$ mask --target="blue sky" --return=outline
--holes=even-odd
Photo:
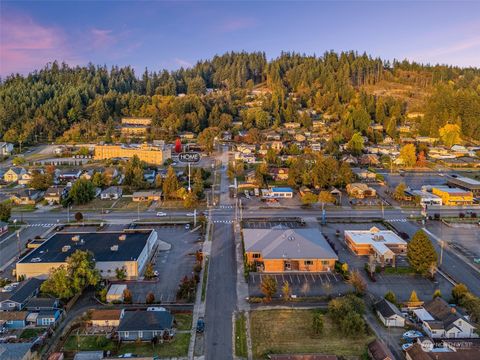
[[[71,64],[131,65],[140,73],[147,66],[150,70],[175,69],[232,50],[265,51],[268,58],[277,57],[282,50],[321,54],[328,50],[355,50],[388,59],[409,59],[427,63],[444,63],[463,66],[480,66],[480,1],[461,2],[431,1],[351,1],[309,1],[192,1],[8,1],[2,0],[0,12],[0,75],[4,76],[14,72],[26,73],[56,59]]]

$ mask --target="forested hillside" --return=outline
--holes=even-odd
[[[230,53],[197,63],[194,67],[175,71],[145,72],[138,77],[130,67],[108,69],[100,66],[70,67],[65,64],[54,63],[27,76],[13,75],[3,80],[0,87],[0,136],[5,141],[23,144],[47,141],[77,141],[100,140],[111,141],[115,127],[122,116],[148,116],[153,118],[151,138],[172,138],[180,131],[199,132],[208,127],[229,129],[233,120],[242,120],[246,129],[254,127],[264,129],[290,121],[300,122],[307,127],[311,125],[311,118],[298,110],[310,109],[324,115],[338,126],[339,141],[350,139],[354,132],[366,133],[371,121],[383,124],[389,136],[397,137],[396,128],[407,121],[417,122],[419,134],[436,136],[440,127],[449,122],[460,124],[464,138],[480,140],[480,69],[422,65],[405,61],[392,63],[352,52],[337,53],[329,52],[320,57],[308,56],[292,53],[283,53],[277,58],[269,62],[263,52],[252,53]],[[407,113],[413,111],[424,114],[416,119],[407,118]],[[250,96],[252,89],[262,89],[258,98]],[[247,106],[253,99],[256,103],[255,107]]]

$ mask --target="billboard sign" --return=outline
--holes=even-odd
[[[200,153],[196,152],[182,152],[184,153],[180,153],[178,156],[179,161],[185,163],[196,163],[200,161]]]

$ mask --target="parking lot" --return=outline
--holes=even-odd
[[[277,226],[280,226],[293,229],[298,228],[304,227],[305,223],[299,218],[277,218],[263,219],[257,218],[259,219],[244,219],[242,225],[243,228],[247,228],[270,229]]]
[[[294,272],[289,272],[285,273],[250,273],[249,278],[249,290],[250,296],[260,296],[261,294],[260,285],[264,277],[269,276],[276,280],[278,293],[281,294],[281,289],[284,283],[288,282],[292,295],[303,296],[313,296],[330,295],[344,293],[351,290],[351,287],[345,283],[340,275],[333,272],[329,273],[316,273]]]
[[[176,225],[152,226],[139,226],[136,228],[153,228],[157,231],[159,240],[171,245],[171,249],[164,251],[157,251],[152,258],[154,268],[159,274],[158,278],[154,281],[147,281],[129,282],[127,287],[131,290],[134,302],[145,302],[146,295],[151,291],[155,296],[156,301],[165,302],[175,302],[177,289],[182,278],[186,276],[190,277],[193,273],[193,268],[196,260],[195,255],[196,251],[201,249],[203,239],[200,239],[200,230],[195,231],[187,230],[182,226]]]

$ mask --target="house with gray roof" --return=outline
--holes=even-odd
[[[161,339],[167,333],[170,337],[173,333],[173,317],[169,311],[143,311],[145,310],[127,311],[124,310],[121,315],[120,323],[117,330],[119,339],[123,341],[134,341],[138,340],[143,341],[149,341],[156,337]]]
[[[293,271],[310,272],[328,272],[334,269],[335,263],[339,258],[319,230],[315,228],[304,228],[294,229],[279,227],[269,229],[243,229],[243,239],[246,259],[249,265],[255,267],[257,271],[266,272],[289,272]]]
[[[40,287],[44,280],[36,278],[31,278],[24,281],[17,286],[13,291],[9,292],[0,292],[0,311],[9,311],[22,310],[30,299],[31,299],[38,294]]]

